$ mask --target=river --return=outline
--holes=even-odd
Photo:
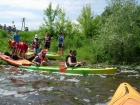
[[[127,82],[128,83],[132,86],[138,91],[140,92],[140,70],[138,69],[118,68],[116,74],[112,75],[89,75],[85,76],[81,75],[75,75],[55,73],[51,73],[35,71],[29,71],[21,70],[18,68],[10,66],[6,66],[2,65],[0,67],[0,105],[107,105],[108,103],[111,99],[118,86],[123,82]]]

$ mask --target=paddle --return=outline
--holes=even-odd
[[[65,72],[67,69],[67,67],[59,67],[60,72]]]

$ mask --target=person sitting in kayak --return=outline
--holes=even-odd
[[[42,54],[40,54],[33,59],[32,62],[36,65],[41,66],[39,65],[44,66],[52,66],[51,62],[47,59],[46,55],[47,51],[46,50],[42,50],[41,53]]]
[[[66,62],[67,62],[68,58],[72,56],[72,50],[70,48],[70,54],[67,55],[66,58],[65,62]],[[65,67],[66,66],[68,65],[65,63]]]
[[[76,51],[74,49],[72,52],[71,50],[71,55],[68,55],[66,58],[66,67],[67,67],[76,66],[74,67],[82,66],[86,63],[82,62],[77,62],[76,57]]]
[[[5,52],[4,55],[8,56],[7,57],[12,59],[15,60],[23,59],[23,58],[18,56],[14,54],[10,54],[9,52]]]

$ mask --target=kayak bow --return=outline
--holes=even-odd
[[[120,84],[120,85],[117,89],[114,95],[108,105],[140,105],[140,94],[131,86],[127,83],[124,83]]]

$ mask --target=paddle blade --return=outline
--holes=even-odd
[[[61,67],[59,68],[60,72],[65,72],[67,68],[65,67]]]

